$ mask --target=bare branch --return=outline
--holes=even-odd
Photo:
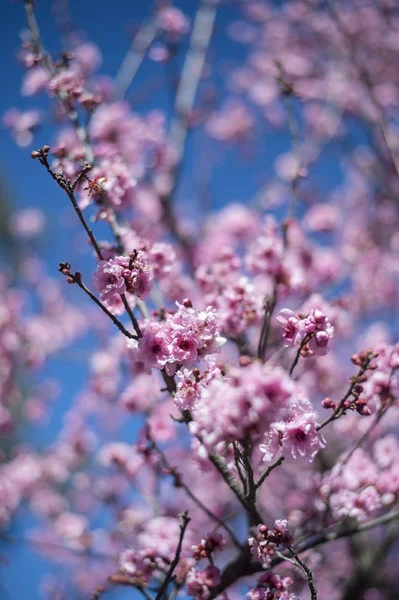
[[[89,289],[82,281],[80,272],[73,273],[70,272],[70,265],[67,263],[61,263],[59,270],[61,272],[66,276],[69,283],[74,283],[88,295],[112,321],[123,334],[130,339],[138,340],[140,335],[135,335],[128,331],[124,326],[106,307]]]
[[[123,60],[115,77],[115,87],[118,98],[123,99],[130,87],[151,45],[155,38],[157,31],[156,18],[153,18],[148,21],[143,23],[132,41],[129,49]]]
[[[271,464],[269,466],[262,474],[259,478],[256,483],[256,488],[259,488],[267,477],[268,477],[273,470],[282,464],[286,457],[282,456],[277,459]]]
[[[190,520],[187,511],[181,514],[180,532],[180,536],[178,544],[174,558],[171,563],[170,567],[162,584],[156,596],[155,600],[161,600],[161,599],[167,590],[167,588],[173,577],[173,573],[178,564],[180,557],[184,535],[187,527]]]
[[[307,580],[311,595],[311,600],[317,600],[317,589],[314,583],[312,571],[309,568],[296,554],[290,546],[289,549],[296,562],[305,574]]]

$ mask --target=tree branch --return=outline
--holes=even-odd
[[[180,532],[180,536],[178,544],[174,558],[171,563],[169,569],[163,582],[156,596],[155,600],[161,600],[166,591],[169,584],[172,580],[174,571],[178,564],[180,557],[184,535],[187,527],[190,520],[186,510],[181,516]]]

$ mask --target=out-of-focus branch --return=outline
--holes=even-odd
[[[187,526],[190,521],[187,511],[181,515],[180,532],[180,536],[178,544],[175,555],[171,563],[167,574],[156,596],[155,600],[161,600],[167,590],[168,585],[172,580],[174,571],[177,566],[179,562],[182,546],[183,540]]]
[[[122,100],[126,95],[150,47],[156,36],[157,28],[156,18],[155,17],[143,23],[132,41],[129,49],[123,60],[115,77],[115,85],[117,97]]]
[[[173,116],[169,133],[168,144],[173,153],[172,181],[170,191],[161,198],[164,211],[164,219],[172,234],[177,238],[184,248],[188,248],[187,238],[179,232],[172,204],[177,187],[184,157],[191,116],[199,84],[203,71],[207,52],[213,31],[217,9],[220,0],[203,0],[201,5],[196,15],[190,40],[189,49],[186,56],[177,90]]]
[[[391,130],[389,122],[387,118],[383,107],[376,96],[373,84],[370,78],[368,70],[359,59],[357,50],[350,33],[347,29],[341,17],[340,11],[338,10],[336,0],[329,0],[328,5],[329,9],[337,28],[346,47],[353,66],[357,69],[359,78],[368,92],[369,99],[378,115],[377,124],[380,131],[387,151],[394,167],[396,175],[399,180],[399,155],[393,141],[395,137]]]
[[[296,160],[296,170],[291,181],[291,197],[289,202],[286,220],[282,224],[283,248],[282,258],[284,258],[288,245],[288,227],[295,214],[295,211],[298,199],[298,190],[299,182],[302,176],[302,172],[300,167],[301,161],[299,145],[299,123],[292,102],[292,90],[285,81],[282,70],[281,65],[277,63],[280,73],[279,81],[281,88],[281,94],[284,101],[287,117],[289,132],[291,139],[292,150]],[[278,299],[278,280],[274,278],[271,297],[265,299],[264,313],[258,346],[257,357],[263,361],[266,353],[271,326],[271,322]]]

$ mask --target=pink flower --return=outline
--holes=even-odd
[[[189,26],[188,20],[185,16],[180,9],[172,6],[163,6],[158,12],[158,26],[167,33],[174,37],[172,38],[177,38],[186,33],[187,33]]]
[[[59,72],[51,78],[49,84],[49,88],[52,92],[59,93],[65,93],[72,97],[78,97],[82,93],[83,89],[83,78],[79,71],[75,69],[70,68]]]
[[[111,443],[104,445],[101,449],[98,455],[98,460],[100,464],[107,468],[114,467],[122,471],[131,477],[136,475],[143,464],[143,460],[139,453],[135,450],[133,446],[119,442]]]
[[[74,59],[77,63],[79,68],[84,75],[89,75],[97,70],[101,66],[102,60],[102,56],[98,46],[92,43],[87,42],[79,45],[75,48],[73,53]]]
[[[166,328],[164,323],[159,323],[151,322],[146,325],[143,332],[143,337],[139,340],[137,357],[137,361],[143,364],[144,369],[146,372],[150,372],[152,368],[162,370],[170,357],[170,350],[171,342],[169,330]]]
[[[285,421],[276,422],[271,425],[269,432],[266,433],[267,439],[267,443],[260,446],[260,450],[264,453],[264,460],[273,460],[281,448],[284,456],[291,454],[294,459],[302,459],[311,463],[319,450],[325,447],[325,440],[317,430],[317,425],[311,404],[307,400],[303,399],[297,403],[291,405],[289,419]]]
[[[184,363],[186,367],[193,366],[198,357],[198,342],[193,331],[187,333],[183,327],[174,328],[171,342],[172,344],[171,351],[176,362],[180,363]]]
[[[143,548],[154,550],[159,556],[170,559],[174,556],[178,542],[180,533],[178,520],[174,518],[166,516],[162,516],[153,518],[145,523],[143,531],[137,536],[138,543]],[[189,534],[185,538],[185,542],[189,544]]]
[[[122,572],[125,573],[134,579],[138,585],[148,585],[156,568],[156,564],[154,560],[155,555],[152,551],[146,550],[140,550],[126,549],[120,554],[119,561],[119,565]]]
[[[39,66],[35,66],[27,71],[24,78],[22,85],[21,92],[22,96],[29,96],[37,94],[44,91],[48,89],[49,80],[49,76],[45,68]]]
[[[288,577],[283,577],[271,571],[269,571],[260,576],[256,586],[258,587],[250,589],[246,596],[247,600],[298,600],[298,597],[290,593],[289,589],[293,584],[292,578]]]
[[[211,593],[211,589],[221,582],[219,569],[211,565],[201,571],[193,569],[189,571],[186,581],[187,589],[188,594],[196,600],[209,600]]]
[[[249,537],[248,540],[250,551],[255,560],[261,563],[263,568],[267,568],[270,564],[272,558],[275,553],[275,547],[266,540],[268,539],[258,539],[255,537]]]
[[[281,309],[275,319],[281,324],[283,337],[285,346],[289,346],[294,345],[297,349],[301,348],[304,355],[309,356],[314,354],[324,356],[328,351],[328,342],[333,338],[334,329],[324,312],[316,308],[311,310],[308,315],[296,314],[288,309]]]
[[[100,292],[100,296],[101,300],[106,302],[111,307],[115,305],[120,295],[126,292],[126,286],[124,277],[128,259],[121,257],[115,257],[115,259],[111,259],[108,261],[102,260],[98,266],[94,276],[94,282],[96,287]]]
[[[285,519],[279,519],[275,520],[273,533],[277,538],[279,544],[285,546],[291,546],[294,542],[294,536],[289,532],[288,527],[288,521]]]
[[[29,209],[20,210],[13,213],[11,219],[11,227],[14,234],[15,235],[23,239],[29,239],[34,238],[41,234],[44,228],[45,222],[45,218],[43,212],[38,209],[31,208]]]
[[[3,116],[3,123],[11,132],[18,146],[25,147],[30,145],[34,138],[34,133],[41,121],[41,113],[37,110],[31,110],[22,112],[15,108],[9,108]]]

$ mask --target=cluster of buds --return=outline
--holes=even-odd
[[[62,273],[67,279],[67,283],[72,284],[76,283],[77,281],[81,281],[81,273],[79,272],[71,273],[71,265],[67,262],[62,262],[59,266],[58,271]]]
[[[366,349],[357,354],[352,355],[351,360],[352,363],[360,367],[363,372],[367,370],[377,370],[377,364],[370,362],[379,356],[379,354],[374,352],[370,349]]]
[[[192,555],[195,560],[198,561],[204,558],[209,558],[211,554],[215,551],[221,551],[224,547],[226,542],[221,534],[216,532],[206,533],[205,539],[202,539],[200,543],[192,546]]]
[[[259,534],[263,540],[273,544],[286,547],[291,546],[294,540],[294,536],[288,531],[287,524],[287,520],[276,520],[274,525],[274,529],[270,532],[268,526],[263,524],[258,527]]]
[[[135,250],[129,257],[123,256],[116,256],[108,261],[102,260],[98,266],[94,276],[94,282],[96,287],[100,292],[101,301],[106,301],[110,306],[114,306],[120,295],[128,292],[142,298],[146,296],[151,291],[153,274],[147,258],[144,252]]]
[[[35,160],[35,159],[39,159],[40,162],[44,161],[43,160],[43,159],[47,159],[47,157],[50,151],[50,146],[46,145],[45,145],[38,149],[39,150],[33,151],[31,153],[31,158]]]
[[[293,345],[301,352],[301,356],[306,357],[316,354],[322,356],[328,352],[328,346],[334,334],[334,328],[331,324],[325,313],[318,309],[314,309],[308,314],[295,314],[292,310],[282,308],[275,319],[281,324],[283,337],[285,346]]]
[[[363,416],[370,416],[371,411],[367,404],[367,399],[362,394],[364,389],[362,384],[367,381],[366,371],[377,369],[377,364],[372,360],[378,357],[378,353],[374,353],[372,350],[368,349],[353,355],[351,358],[352,363],[360,367],[358,374],[351,377],[350,382],[350,390],[343,402],[336,403],[330,398],[325,398],[322,402],[323,408],[335,411],[340,407],[344,414],[346,410],[354,410]]]
[[[294,536],[288,531],[287,524],[287,520],[275,520],[274,528],[271,532],[267,525],[262,524],[258,526],[255,537],[249,538],[248,541],[251,553],[257,561],[261,562],[265,569],[270,563],[272,558],[275,554],[276,550],[276,546],[291,547],[294,541]]]

